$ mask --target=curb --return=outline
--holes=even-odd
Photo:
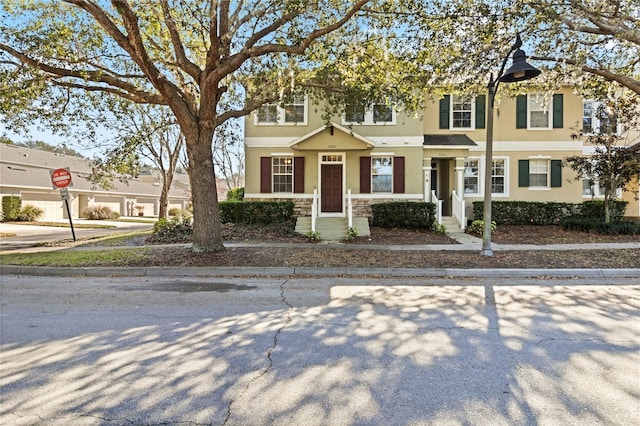
[[[421,268],[326,268],[304,267],[266,267],[262,268],[250,267],[130,267],[123,268],[115,267],[60,267],[5,265],[0,265],[0,275],[71,276],[101,277],[120,276],[140,277],[144,276],[153,277],[218,276],[233,276],[237,277],[248,276],[312,276],[316,277],[339,276],[372,276],[376,278],[391,277],[462,277],[507,278],[564,277],[579,278],[640,278],[640,269],[472,269],[438,268],[433,269]]]

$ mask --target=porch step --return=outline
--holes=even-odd
[[[348,218],[317,218],[316,223],[316,231],[319,233],[321,241],[345,241],[348,230]],[[369,228],[368,219],[364,217],[353,217],[353,227],[357,229],[359,236],[370,236],[370,232]],[[308,234],[311,230],[311,217],[298,217],[296,223],[295,232],[304,235]]]
[[[462,228],[461,228],[460,224],[456,218],[451,216],[443,216],[442,219],[442,223],[446,228],[448,233],[449,232],[463,232]]]

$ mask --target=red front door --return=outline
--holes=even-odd
[[[321,166],[321,212],[342,212],[342,200],[343,196],[342,183],[342,165],[332,165],[326,164]]]

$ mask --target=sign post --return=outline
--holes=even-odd
[[[74,241],[76,241],[76,237],[72,221],[72,217],[68,201],[69,197],[68,186],[73,186],[72,180],[71,173],[69,168],[60,168],[50,171],[52,184],[53,188],[60,190],[61,199],[65,202],[66,209]]]

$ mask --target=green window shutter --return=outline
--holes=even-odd
[[[563,128],[563,94],[554,94],[553,97],[553,128]]]
[[[485,129],[486,109],[486,95],[481,95],[476,97],[475,102],[475,108],[476,106],[475,115],[476,113],[475,125],[476,129]]]
[[[527,99],[526,95],[519,95],[516,99],[516,128],[521,129],[527,129]]]
[[[449,129],[449,125],[450,121],[449,117],[450,111],[450,95],[446,95],[439,101],[439,129]]]
[[[562,187],[562,160],[551,160],[551,187]]]
[[[529,160],[519,160],[518,169],[518,187],[529,187]]]

